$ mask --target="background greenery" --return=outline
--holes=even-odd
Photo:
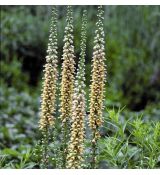
[[[160,6],[105,6],[105,15],[106,51],[107,76],[105,106],[104,117],[106,121],[102,130],[102,138],[100,141],[100,147],[102,151],[99,158],[100,162],[99,167],[104,168],[160,168],[160,142],[159,138],[151,139],[157,135],[157,131],[160,136],[160,95],[159,91],[160,87],[160,21]],[[37,163],[32,157],[33,147],[36,143],[39,137],[37,132],[39,116],[38,115],[39,107],[42,71],[45,60],[46,51],[48,39],[49,25],[51,10],[52,6],[1,6],[0,43],[0,147],[0,167],[11,168],[36,168]],[[86,69],[87,98],[88,96],[88,89],[90,82],[92,51],[96,17],[96,6],[74,6],[74,36],[76,56],[77,63],[80,50],[80,39],[81,19],[82,9],[87,8],[88,12],[87,46]],[[64,6],[58,6],[59,14],[58,27],[59,61],[59,71],[61,66],[61,60],[65,22],[66,10]],[[119,114],[118,110],[124,107],[123,111]],[[140,133],[134,133],[141,128]],[[120,129],[116,129],[112,126],[114,126]],[[147,137],[144,133],[148,133]],[[150,140],[146,143],[146,139]]]

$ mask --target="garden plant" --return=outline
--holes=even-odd
[[[125,11],[122,7],[88,6],[77,7],[71,6],[48,6],[45,12],[42,5],[35,10],[32,6],[25,10],[24,6],[11,8],[7,7],[1,9],[1,16],[2,20],[1,25],[1,48],[0,53],[2,57],[0,64],[1,68],[0,73],[0,114],[1,118],[0,123],[0,168],[34,168],[57,169],[81,169],[116,168],[160,168],[160,114],[159,71],[160,61],[155,60],[160,56],[158,45],[160,40],[157,40],[159,23],[157,17],[160,13],[159,8],[154,7],[154,14],[151,7],[133,7],[136,9]],[[135,15],[132,15],[140,11],[146,21],[139,26],[134,24],[139,22],[140,18],[129,19]],[[38,61],[34,58],[41,60],[41,57],[45,57],[45,61]],[[18,32],[20,37],[12,40]],[[38,72],[42,72],[42,78],[37,76]],[[150,36],[155,32],[153,40]],[[121,28],[125,29],[126,26],[126,31],[121,31]],[[45,34],[49,31],[49,37]],[[148,22],[153,24],[147,26]],[[23,18],[19,22],[18,18]],[[142,51],[138,50],[142,46]],[[39,29],[37,32],[36,24]],[[21,35],[21,29],[24,29]]]

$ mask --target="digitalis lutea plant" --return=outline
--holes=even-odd
[[[52,11],[52,15],[51,22],[49,39],[47,53],[46,59],[46,63],[44,67],[44,79],[41,98],[40,118],[39,124],[39,128],[42,134],[42,157],[42,164],[45,169],[47,165],[48,154],[47,156],[48,149],[49,135],[50,134],[49,129],[54,127],[54,120],[55,120],[53,116],[55,111],[56,91],[58,74],[57,67],[57,58],[58,60],[57,53],[57,11],[55,7],[54,7]]]
[[[62,145],[63,146],[59,147],[60,153],[55,150],[53,151],[58,153],[53,155],[58,155],[55,161],[56,167],[65,168],[82,168],[84,147],[83,143],[84,143],[85,134],[84,130],[85,106],[85,77],[85,66],[86,32],[86,11],[84,11],[83,18],[81,36],[81,49],[80,58],[78,66],[78,70],[76,76],[76,80],[74,83],[75,63],[74,59],[73,32],[73,23],[72,10],[71,6],[67,6],[67,25],[65,28],[64,44],[63,51],[62,75],[60,97],[60,110],[61,130],[62,128],[61,141]],[[44,168],[47,168],[49,154],[48,152],[50,140],[50,134],[52,134],[51,128],[54,128],[54,132],[56,130],[54,117],[56,93],[58,71],[57,73],[57,27],[56,11],[54,8],[50,33],[46,61],[42,96],[41,109],[41,118],[39,124],[40,131],[42,131],[42,157],[43,162],[42,163]],[[103,19],[103,11],[101,5],[98,9],[98,15],[97,29],[95,32],[96,35],[94,39],[93,65],[92,66],[92,78],[90,98],[90,104],[89,125],[92,131],[93,137],[91,141],[92,145],[92,168],[96,168],[97,142],[100,136],[99,129],[102,124],[103,95],[105,78],[105,66],[104,61],[105,57],[104,48],[104,35],[102,19]],[[52,160],[54,160],[53,156]]]
[[[94,168],[96,167],[96,162],[97,146],[97,142],[100,137],[99,129],[103,122],[102,116],[103,104],[104,89],[105,81],[105,63],[104,40],[103,18],[103,14],[104,12],[102,6],[99,6],[98,8],[98,12],[97,17],[98,15],[98,20],[96,24],[97,28],[95,32],[94,43],[93,59],[92,70],[92,74],[90,98],[90,108],[89,121],[89,125],[92,131],[92,142],[91,140],[92,148],[92,160],[91,167]]]
[[[84,145],[85,131],[84,124],[84,120],[86,115],[85,108],[85,61],[86,40],[86,33],[87,17],[86,10],[84,10],[83,13],[82,21],[81,38],[81,42],[80,46],[81,50],[80,55],[76,77],[75,84],[73,101],[72,112],[72,116],[71,135],[68,149],[67,162],[67,168],[82,168],[83,157]]]
[[[67,25],[65,28],[64,44],[63,51],[63,56],[62,61],[63,59],[62,70],[61,90],[61,101],[60,108],[61,116],[60,116],[62,124],[62,155],[62,160],[63,164],[62,167],[65,168],[66,166],[66,156],[68,151],[67,150],[67,144],[69,140],[70,122],[71,121],[72,109],[73,94],[74,86],[74,81],[75,63],[74,58],[75,58],[74,54],[73,37],[73,25],[72,8],[73,7],[69,6],[67,8]]]

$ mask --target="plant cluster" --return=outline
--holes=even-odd
[[[108,109],[104,127],[103,128],[103,132],[107,132],[107,136],[101,139],[99,143],[100,150],[101,150],[98,158],[100,163],[100,167],[102,166],[106,168],[111,168],[109,167],[116,168],[159,168],[160,166],[160,123],[159,121],[155,122],[150,122],[146,123],[143,116],[134,116],[130,115],[130,119],[126,121],[122,121],[122,109],[118,109],[117,113],[115,109]]]
[[[62,51],[63,44],[69,42],[67,38],[63,43],[64,26],[66,15],[66,6],[58,6],[61,16],[56,15],[54,9],[52,15],[51,26],[46,59],[46,64],[44,68],[42,96],[40,101],[40,83],[39,79],[46,50],[49,20],[48,19],[52,8],[48,6],[16,6],[12,7],[4,5],[1,9],[1,23],[0,27],[1,31],[0,39],[1,41],[0,54],[2,58],[0,61],[0,118],[0,168],[94,168],[160,168],[160,125],[159,118],[160,114],[159,91],[159,66],[158,33],[159,25],[158,21],[159,13],[159,7],[135,6],[105,6],[105,14],[107,19],[104,24],[109,34],[105,40],[107,52],[107,57],[112,61],[107,61],[109,78],[106,84],[107,88],[104,104],[103,116],[93,114],[100,110],[100,102],[95,107],[96,111],[90,112],[91,103],[96,104],[99,98],[102,94],[93,93],[92,100],[90,95],[95,86],[100,90],[100,85],[89,80],[97,77],[93,72],[93,68],[99,72],[98,77],[103,75],[101,70],[102,64],[99,63],[100,67],[95,69],[99,51],[98,48],[93,49],[97,44],[97,40],[92,38],[101,32],[97,26],[99,22],[95,25],[95,21],[97,14],[96,6],[86,6],[88,22],[84,17],[86,12],[79,16],[85,6],[74,6],[73,8],[77,12],[72,14],[68,11],[70,23],[68,31],[74,36],[72,46],[74,46],[74,66],[72,95],[72,102],[70,110],[70,115],[67,120],[66,135],[67,140],[65,144],[63,139],[64,135],[64,131],[62,127],[62,100],[61,96],[62,92],[62,77],[63,67],[60,75],[58,70],[64,60],[59,60]],[[88,126],[90,125],[89,118],[92,122],[96,127],[96,131]],[[91,66],[90,64],[91,54],[94,58]],[[94,140],[94,135],[98,137],[100,132],[101,137]],[[37,129],[39,117],[40,116],[39,126],[40,132]],[[96,27],[97,32],[93,35],[94,27]],[[124,104],[126,106],[125,110],[120,109]],[[70,35],[65,33],[65,36],[71,39]],[[34,84],[32,80],[36,80],[39,84]],[[96,124],[100,118],[100,127]],[[100,35],[99,35],[98,43],[100,47]],[[39,108],[41,102],[41,109],[39,114]],[[58,17],[58,27],[56,22]],[[58,32],[56,37],[56,27]]]
[[[59,152],[59,162],[57,166],[64,168],[82,168],[84,160],[84,155],[85,147],[84,149],[85,131],[86,108],[85,85],[85,57],[86,45],[87,11],[83,10],[82,22],[81,37],[80,50],[81,48],[77,72],[75,76],[75,62],[73,26],[73,17],[72,6],[67,6],[67,18],[66,20],[67,24],[65,28],[64,43],[62,61],[62,68],[60,90],[60,111],[61,135],[59,144],[61,145],[59,150],[54,150]],[[48,152],[51,133],[53,128],[55,134],[55,122],[56,118],[54,117],[56,97],[57,77],[57,18],[56,20],[57,13],[55,7],[53,10],[53,16],[51,22],[51,32],[50,32],[48,48],[46,60],[44,79],[41,102],[41,110],[40,129],[42,133],[42,138],[41,142],[42,146],[41,150],[42,154],[41,162],[43,167],[47,167],[49,157]],[[100,138],[99,129],[102,124],[103,97],[105,77],[105,65],[104,40],[103,17],[103,7],[99,5],[97,15],[98,19],[96,24],[97,28],[95,32],[93,59],[92,78],[91,84],[90,103],[89,125],[91,129],[92,136],[91,141],[92,152],[91,165],[92,169],[96,167],[97,147],[97,140]],[[53,140],[53,145],[56,141],[56,136]]]

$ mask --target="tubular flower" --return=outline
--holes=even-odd
[[[95,30],[94,47],[93,55],[92,74],[91,86],[90,101],[89,125],[92,130],[93,136],[92,145],[94,150],[95,149],[97,140],[100,136],[99,132],[99,128],[102,124],[103,122],[102,116],[103,102],[105,79],[105,65],[104,61],[105,61],[104,42],[104,33],[103,24],[102,20],[104,19],[103,16],[104,10],[103,12],[102,6],[99,6],[98,9],[98,20],[96,24],[97,28],[96,32]],[[96,152],[92,153],[95,154],[95,153]]]
[[[62,123],[62,134],[63,154],[63,165],[65,168],[67,150],[66,149],[67,143],[69,140],[69,132],[71,116],[72,108],[73,95],[74,83],[75,62],[74,60],[75,56],[74,55],[73,36],[73,25],[72,8],[73,7],[69,6],[67,8],[67,25],[65,28],[64,44],[63,51],[63,56],[62,60],[63,60],[62,68],[62,72],[61,91],[61,109],[60,107],[61,116],[60,116]]]
[[[40,130],[45,130],[50,126],[54,124],[54,120],[53,116],[55,109],[56,91],[57,75],[58,77],[57,66],[57,23],[57,15],[56,8],[53,8],[52,14],[50,31],[49,40],[48,46],[46,59],[46,63],[44,67],[44,79],[42,92],[41,99],[41,106],[40,117],[39,126]]]
[[[83,157],[84,145],[83,147],[84,141],[84,119],[86,114],[85,111],[85,90],[84,92],[85,84],[85,60],[86,40],[86,26],[87,22],[86,15],[86,10],[84,10],[83,15],[82,21],[81,38],[81,43],[80,48],[81,46],[81,51],[79,61],[78,68],[76,76],[75,87],[73,100],[72,113],[72,118],[71,135],[69,144],[68,148],[67,163],[67,168],[81,168],[81,164],[83,161]]]

